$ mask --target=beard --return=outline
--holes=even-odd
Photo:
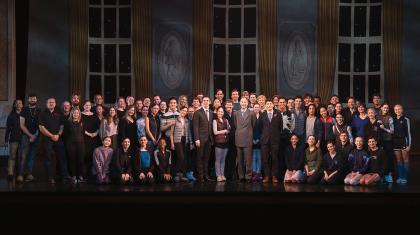
[[[31,106],[34,106],[38,103],[36,102],[29,102],[30,107]]]

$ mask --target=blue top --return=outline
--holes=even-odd
[[[369,121],[369,117],[368,119],[367,115],[365,119],[362,119],[358,116],[360,115],[357,115],[353,117],[352,126],[353,133],[353,137],[354,139],[357,137],[365,137],[365,135],[364,131],[365,127],[368,123]]]
[[[148,151],[140,151],[140,155],[139,158],[140,156],[141,166],[143,168],[150,168],[151,164],[151,157]]]

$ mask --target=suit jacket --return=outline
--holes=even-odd
[[[234,140],[235,131],[233,122],[233,118],[234,112],[230,113],[232,114],[230,116],[225,110],[224,117],[228,120],[229,126],[230,124],[231,129],[229,133],[230,140]]]
[[[282,116],[277,110],[273,110],[273,114],[271,122],[269,121],[268,112],[266,111],[263,112],[260,117],[261,127],[261,138],[260,140],[261,144],[268,144],[269,142],[273,145],[274,144],[279,144],[280,142],[280,136],[283,129],[283,120]]]
[[[203,108],[199,108],[194,114],[193,119],[193,123],[194,141],[199,140],[200,140],[201,143],[205,142],[210,141],[210,143],[213,143],[213,128],[212,124],[213,120],[213,113],[209,108],[209,118],[208,120],[205,112]]]
[[[235,143],[237,147],[252,147],[253,143],[253,130],[256,123],[256,114],[248,109],[245,112],[243,117],[242,118],[241,110],[236,111],[233,115],[233,122],[235,130]]]

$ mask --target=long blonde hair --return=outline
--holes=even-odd
[[[71,109],[69,117],[69,120],[73,122],[73,116],[75,112],[79,112],[79,116],[78,120],[75,121],[78,123],[82,122],[81,121],[81,115],[82,117],[80,109],[77,107],[75,107]]]

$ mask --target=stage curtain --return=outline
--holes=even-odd
[[[277,0],[257,0],[258,36],[258,58],[260,83],[261,93],[270,98],[277,93],[277,23]]]
[[[213,0],[194,0],[193,3],[193,59],[192,64],[193,68],[193,96],[197,95],[197,93],[201,92],[204,94],[208,94],[209,90],[208,87],[212,73],[211,69],[212,67],[212,58],[213,36]]]
[[[339,14],[338,1],[332,0],[318,0],[318,47],[317,52],[318,56],[317,63],[317,93],[325,103],[332,94],[333,90],[336,66],[338,32]]]
[[[133,59],[134,73],[136,96],[138,98],[150,97],[152,95],[152,0],[138,0],[132,1],[133,25],[132,39],[133,47]]]
[[[69,57],[70,70],[69,68],[70,95],[75,94],[79,94],[84,98],[86,91],[86,85],[88,62],[88,28],[89,24],[88,7],[88,0],[70,0],[69,3],[70,12],[69,13],[69,26],[70,30],[69,35],[70,59]]]
[[[399,81],[400,77],[401,55],[402,20],[403,2],[402,0],[383,0],[383,41],[384,69],[384,73],[385,93],[386,101],[392,104],[400,102],[400,90]]]

